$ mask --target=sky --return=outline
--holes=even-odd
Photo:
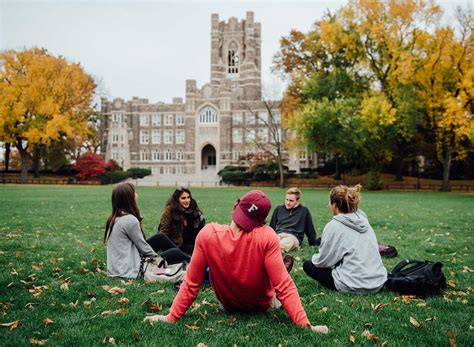
[[[284,1],[190,1],[176,1],[168,2],[156,0],[139,1],[127,0],[0,0],[0,49],[21,49],[35,46],[47,48],[50,53],[66,57],[69,61],[78,63],[99,82],[98,94],[110,98],[120,97],[127,100],[134,96],[148,99],[152,104],[159,101],[170,103],[173,97],[185,97],[185,79],[196,79],[199,88],[210,80],[210,30],[212,13],[217,13],[220,20],[227,20],[231,17],[244,20],[247,11],[253,11],[255,20],[262,24],[262,85],[267,86],[276,86],[277,93],[282,91],[284,84],[278,77],[271,73],[272,58],[279,48],[279,40],[293,29],[305,32],[328,10],[335,11],[347,2],[342,0]],[[445,21],[453,20],[454,9],[458,5],[466,6],[472,4],[474,0],[437,1],[446,10]]]

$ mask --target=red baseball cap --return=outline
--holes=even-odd
[[[256,190],[252,190],[244,195],[240,200],[239,204],[237,205],[232,214],[232,220],[244,229],[244,230],[249,232],[258,227],[264,224],[265,220],[268,215],[271,208],[271,203],[267,196],[262,191]]]

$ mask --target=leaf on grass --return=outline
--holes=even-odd
[[[79,304],[80,303],[79,300],[76,300],[73,304],[72,302],[68,305],[71,306],[73,308],[77,308],[77,307]]]
[[[104,285],[100,287],[106,291],[108,291],[110,288],[111,287],[107,285]]]
[[[159,303],[154,303],[148,298],[144,303],[151,311],[156,312],[160,311],[162,309],[162,305]]]
[[[108,315],[113,314],[113,311],[111,310],[106,310],[102,312],[101,315]]]
[[[457,335],[457,333],[452,331],[448,331],[449,343],[450,347],[456,347],[456,343],[455,338]]]
[[[96,296],[96,292],[92,291],[88,291],[87,294],[89,297],[93,297]]]
[[[60,290],[61,289],[65,291],[68,291],[69,289],[69,278],[64,280],[63,280],[60,286]]]
[[[327,307],[322,307],[319,311],[319,313],[326,313],[328,309]]]
[[[7,286],[7,288],[11,287],[14,283],[15,282],[10,282]]]
[[[371,303],[370,305],[372,310],[376,313],[380,312],[384,306],[388,306],[388,304],[379,304],[375,305]]]
[[[425,307],[428,305],[424,302],[422,302],[415,305],[418,307]]]
[[[355,337],[352,335],[349,336],[349,341],[354,344],[355,344]]]
[[[33,294],[34,297],[38,296],[42,294],[44,290],[48,289],[48,287],[44,285],[40,286],[37,286],[33,285],[33,286],[30,290],[29,288],[29,292]]]
[[[474,272],[474,270],[469,268],[468,266],[463,266],[463,272],[467,273],[468,272]]]
[[[452,279],[451,279],[447,281],[447,284],[452,287],[456,287],[455,281]]]
[[[25,308],[32,309],[34,304],[35,303],[27,303],[25,306]]]
[[[124,294],[126,289],[124,288],[116,287],[114,287],[106,291],[110,294],[115,295],[120,294]]]
[[[124,314],[128,312],[129,311],[125,308],[121,308],[116,310],[113,312],[116,314]]]
[[[81,273],[87,273],[90,271],[88,269],[81,267],[80,270]]]
[[[56,263],[61,262],[65,259],[63,258],[51,258],[50,261],[52,263]]]
[[[417,328],[420,328],[421,326],[421,324],[414,318],[410,316],[409,319],[410,323]]]
[[[191,330],[197,330],[201,327],[194,325],[193,325],[185,324],[185,327]]]
[[[414,295],[402,295],[402,302],[405,304],[409,304],[411,301],[416,300],[416,296]]]
[[[10,329],[11,330],[16,329],[18,326],[20,322],[20,320],[17,320],[12,322],[6,323],[1,323],[0,325],[5,327],[9,327]]]
[[[31,338],[30,341],[31,344],[36,345],[45,345],[47,341],[47,339],[37,340],[35,338]]]
[[[215,329],[211,328],[204,328],[205,331],[210,332],[215,332]]]
[[[374,341],[372,342],[377,343],[379,342],[379,338],[375,335],[371,333],[370,332],[370,331],[366,329],[366,331],[365,329],[361,335],[366,337],[369,340]]]
[[[21,257],[22,256],[22,252],[20,251],[16,251],[15,256],[17,257]]]
[[[50,324],[54,323],[54,321],[48,318],[47,318],[43,320],[43,322],[45,325],[46,326]]]
[[[195,346],[198,347],[207,347],[207,345],[201,342],[202,343],[199,343]]]
[[[116,345],[115,339],[113,337],[108,336],[104,337],[104,338],[102,342],[103,344],[107,344],[107,343],[109,344]]]
[[[315,332],[323,334],[328,334],[329,332],[329,330],[327,326],[325,325],[315,325],[317,326],[312,326],[311,329],[314,333]]]
[[[84,301],[83,304],[85,306],[90,306],[92,302],[90,301]]]
[[[275,320],[279,322],[280,320],[277,315],[273,312],[271,312],[271,314]]]
[[[129,299],[125,297],[121,297],[118,301],[120,304],[125,305],[129,303]]]

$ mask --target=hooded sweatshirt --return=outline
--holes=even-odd
[[[332,274],[335,286],[339,292],[352,292],[360,294],[370,293],[380,291],[387,280],[387,273],[378,250],[378,245],[375,233],[369,223],[366,215],[363,211],[359,210],[353,213],[343,214],[336,215],[325,227],[322,234],[321,245],[318,254],[313,255],[312,262],[316,267],[325,268],[329,268],[333,267]]]

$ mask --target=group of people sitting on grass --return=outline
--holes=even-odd
[[[362,294],[376,292],[382,289],[387,279],[387,272],[380,257],[376,236],[364,212],[359,209],[361,186],[339,186],[332,189],[329,195],[329,204],[333,217],[324,228],[321,239],[317,239],[309,209],[300,203],[300,189],[292,188],[287,191],[284,204],[275,208],[269,226],[265,222],[272,206],[266,194],[258,190],[252,190],[236,201],[232,212],[230,225],[211,223],[206,225],[203,214],[187,188],[176,189],[169,199],[162,214],[156,235],[146,239],[141,223],[142,218],[138,206],[138,195],[131,183],[121,183],[112,191],[112,212],[106,223],[104,238],[107,248],[107,274],[112,277],[137,278],[142,258],[160,255],[170,263],[189,262],[185,277],[167,315],[157,315],[146,317],[147,321],[175,322],[183,316],[197,296],[207,273],[210,274],[211,285],[216,297],[227,312],[263,312],[271,308],[282,306],[295,324],[320,332],[325,332],[326,327],[311,325],[302,306],[298,291],[289,273],[293,265],[293,258],[289,253],[282,258],[282,252],[287,253],[301,246],[306,234],[309,245],[318,245],[320,251],[302,265],[305,273],[323,286],[332,290]]]

